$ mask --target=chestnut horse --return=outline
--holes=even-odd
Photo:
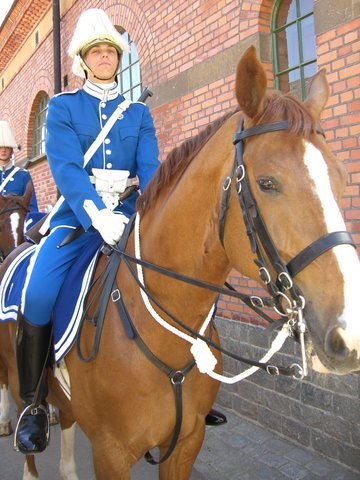
[[[222,286],[232,269],[255,280],[260,276],[277,297],[275,306],[293,324],[305,319],[308,359],[332,372],[343,374],[360,370],[360,325],[357,308],[360,267],[356,251],[345,229],[340,203],[345,184],[344,170],[331,153],[320,130],[319,119],[328,98],[328,86],[324,71],[320,71],[313,79],[306,102],[299,102],[290,96],[267,92],[265,71],[251,46],[240,60],[236,75],[236,96],[242,113],[234,112],[211,124],[204,132],[175,149],[160,167],[140,198],[135,229],[131,232],[126,247],[120,246],[108,257],[122,259],[117,271],[111,298],[107,305],[98,352],[93,356],[95,322],[84,322],[78,343],[79,351],[74,348],[64,357],[71,384],[71,400],[63,404],[91,441],[96,477],[101,480],[131,478],[131,468],[150,448],[159,447],[161,459],[173,447],[171,455],[159,467],[160,480],[188,480],[204,438],[205,416],[212,406],[220,384],[198,369],[211,373],[216,359],[215,373],[222,374],[221,353],[212,347],[213,357],[203,343],[195,341],[196,332],[204,333],[203,321],[209,317],[218,293],[163,274],[145,262],[212,285]],[[234,164],[233,136],[242,118],[244,124],[234,141],[241,147]],[[97,273],[102,272],[108,260],[103,255],[98,264]],[[116,305],[121,299],[124,305],[120,315]],[[80,361],[80,352],[83,357],[94,357],[92,361]],[[218,335],[214,329],[211,340],[218,343]],[[178,430],[177,442],[173,442],[174,430]],[[196,355],[197,366],[190,368],[193,360]],[[177,421],[182,407],[182,423]],[[264,235],[269,241],[258,242]]]

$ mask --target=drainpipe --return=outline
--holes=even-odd
[[[61,52],[60,29],[60,11],[59,0],[52,0],[53,26],[53,42],[54,64],[54,94],[61,93]]]

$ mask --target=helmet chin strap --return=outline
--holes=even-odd
[[[86,79],[88,76],[88,72],[92,72],[91,73],[93,76],[95,78],[102,81],[108,81],[116,77],[116,74],[119,68],[120,61],[120,57],[116,68],[114,74],[107,78],[102,78],[95,75],[94,73],[87,64],[84,59],[82,59],[84,71],[85,71]]]

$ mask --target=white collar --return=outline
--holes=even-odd
[[[5,165],[1,165],[0,169],[3,173],[4,172],[9,170],[14,166],[11,160],[6,164]]]
[[[102,101],[106,101],[116,99],[119,95],[119,91],[118,86],[116,82],[109,84],[98,84],[94,83],[87,79],[83,87],[83,90],[90,95],[97,98]]]

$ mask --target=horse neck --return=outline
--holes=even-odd
[[[140,232],[142,257],[156,264],[191,277],[222,286],[231,268],[230,264],[220,240],[219,229],[219,210],[223,181],[230,172],[233,159],[232,135],[236,127],[236,121],[227,121],[208,142],[194,159],[182,176],[173,183],[164,196],[160,196],[153,208],[148,211],[141,220]],[[151,289],[159,297],[165,300],[169,298],[176,299],[174,303],[182,312],[186,307],[191,315],[197,315],[198,311],[206,312],[216,297],[216,293],[197,288],[184,282],[175,281],[151,272],[146,272],[146,280]]]

